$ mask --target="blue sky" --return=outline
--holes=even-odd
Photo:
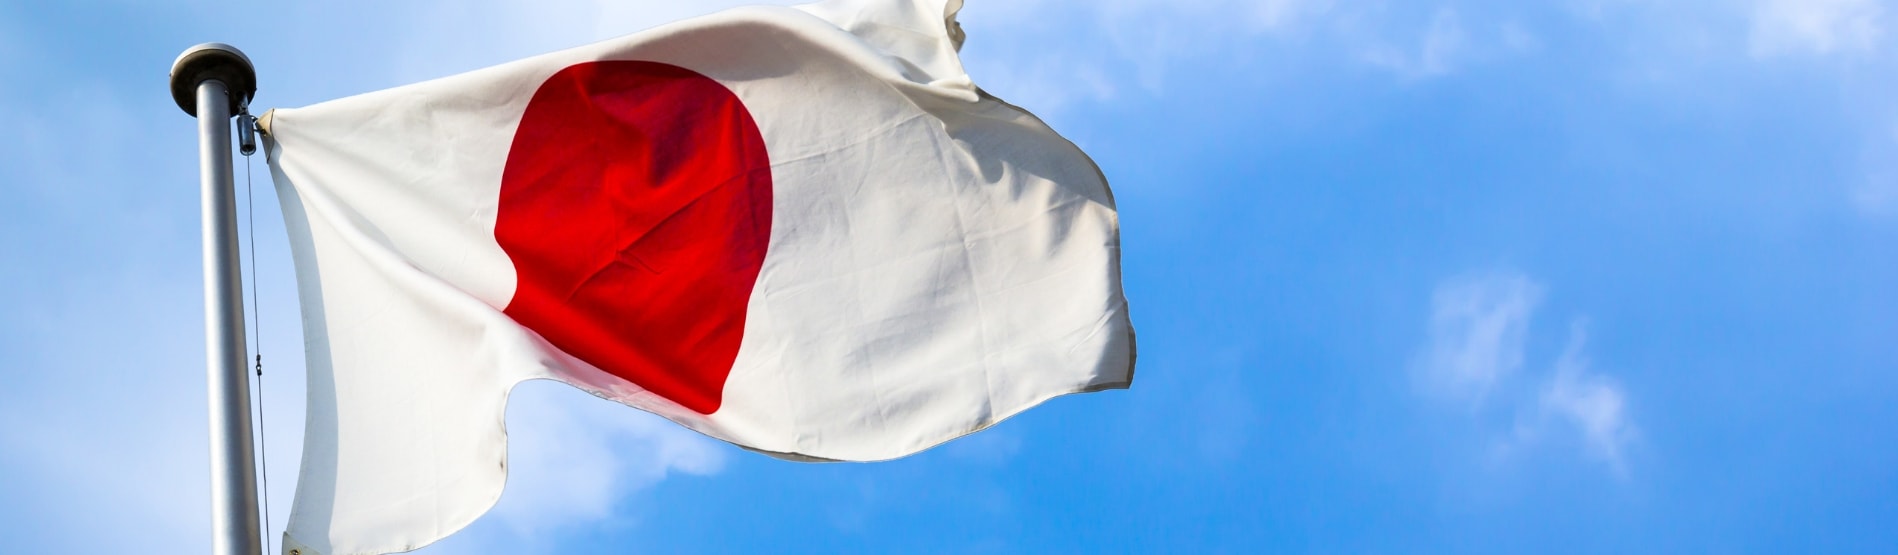
[[[500,506],[468,530],[420,553],[1033,552],[1898,552],[1898,213],[1898,3],[1874,0],[1552,0],[1548,2],[1312,0],[970,0],[964,60],[978,85],[1038,113],[1097,158],[1116,190],[1123,223],[1126,286],[1141,344],[1134,388],[1059,399],[987,431],[911,458],[879,464],[800,465],[757,456],[550,382],[523,385],[509,410],[514,473]],[[164,82],[171,59],[189,45],[214,39],[241,46],[260,66],[259,107],[295,106],[445,75],[620,34],[738,2],[420,1],[389,6],[355,0],[304,4],[96,1],[0,4],[0,324],[0,552],[202,553],[209,535],[194,123],[171,103]],[[303,376],[292,272],[272,190],[259,181],[256,224],[273,516],[283,525],[299,450]]]

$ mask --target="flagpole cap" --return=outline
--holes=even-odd
[[[230,113],[235,114],[252,99],[257,87],[255,69],[248,57],[235,47],[221,43],[203,43],[185,50],[175,61],[170,73],[170,89],[178,106],[193,117],[197,117],[196,90],[203,81],[215,79],[224,83],[230,92]]]

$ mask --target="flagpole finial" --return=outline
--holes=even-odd
[[[217,80],[225,84],[231,95],[230,113],[235,114],[251,100],[256,90],[256,76],[254,67],[248,57],[235,47],[221,43],[203,43],[187,49],[176,59],[170,73],[170,90],[178,106],[193,117],[197,116],[196,92],[199,84],[207,80]]]

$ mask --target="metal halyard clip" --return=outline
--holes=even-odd
[[[239,105],[239,109],[235,119],[238,135],[240,153],[247,157],[255,153],[257,149],[257,118],[251,115],[248,110],[248,99]]]

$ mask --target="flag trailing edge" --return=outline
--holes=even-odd
[[[309,393],[304,459],[284,548],[302,555],[401,552],[423,547],[471,523],[499,499],[506,473],[505,403],[512,385],[531,378],[561,381],[748,449],[803,460],[879,460],[905,456],[993,424],[1054,396],[1128,386],[1132,379],[1134,338],[1120,284],[1118,222],[1106,181],[1088,156],[1029,113],[981,92],[960,67],[959,0],[837,0],[804,6],[738,8],[607,41],[445,78],[273,113],[267,145],[296,264],[308,353]]]

